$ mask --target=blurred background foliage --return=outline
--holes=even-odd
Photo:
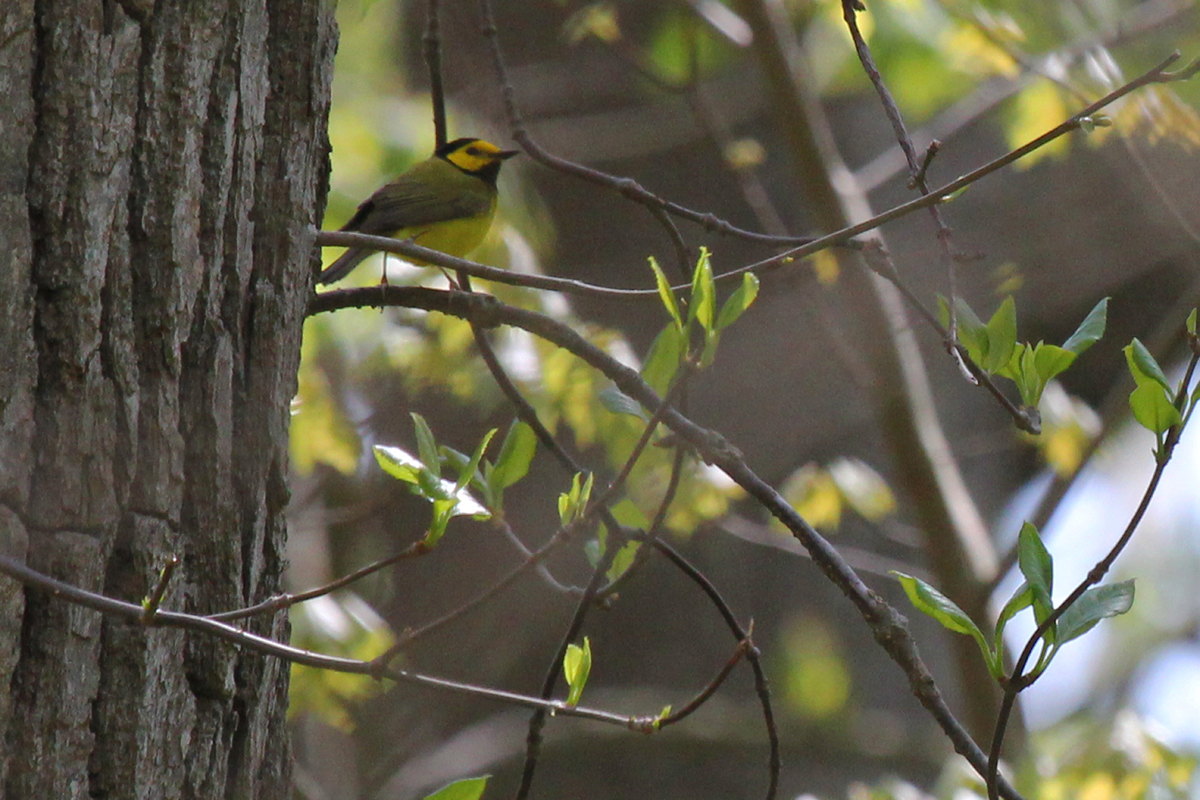
[[[981,253],[960,274],[960,289],[985,319],[1004,294],[1016,293],[1023,339],[1061,341],[1100,296],[1114,295],[1109,338],[1046,395],[1042,438],[1021,437],[947,362],[932,335],[925,344],[945,426],[1002,552],[1051,474],[1073,475],[1098,439],[1117,430],[1102,406],[1118,378],[1123,341],[1182,322],[1175,305],[1198,301],[1200,81],[1144,89],[1107,111],[1116,125],[1061,139],[947,206],[961,248]],[[753,229],[810,233],[811,193],[797,184],[759,75],[754,39],[737,2],[713,0],[535,1],[495,4],[516,95],[535,139],[556,154],[634,178],[660,195]],[[680,545],[754,625],[770,669],[785,747],[784,796],[957,797],[981,787],[947,756],[949,748],[843,600],[718,472],[691,460],[667,523]],[[409,411],[423,414],[440,442],[469,454],[488,428],[506,429],[513,415],[477,356],[469,327],[439,314],[364,308],[309,319],[292,426],[292,586],[314,587],[422,538],[429,507],[378,470],[370,446],[384,443],[416,451]],[[765,279],[761,298],[723,341],[715,366],[696,380],[688,413],[721,431],[907,615],[887,568],[919,574],[928,565],[916,512],[891,486],[894,473],[867,391],[836,297],[839,263],[826,255]],[[931,172],[939,184],[1041,133],[1178,48],[1189,58],[1200,52],[1195,2],[1103,0],[869,0],[859,19],[883,75],[922,146],[935,136],[945,141]],[[1192,792],[1190,735],[1133,717],[1141,658],[1200,630],[1195,503],[1190,527],[1173,516],[1149,525],[1175,534],[1164,574],[1145,555],[1129,557],[1139,581],[1135,619],[1100,625],[1081,665],[1055,664],[1063,682],[1026,706],[1050,705],[1060,685],[1078,686],[1074,702],[1043,716],[1018,775],[1030,798],[1174,797]],[[418,797],[454,777],[495,771],[498,797],[520,767],[524,714],[446,695],[295,669],[292,705],[302,785],[311,797]],[[330,134],[332,169],[326,229],[337,229],[375,188],[434,149],[422,40],[426,2],[341,0]],[[575,723],[554,723],[536,786],[546,796],[759,797],[765,778],[765,740],[748,676],[738,675],[694,721],[647,740]],[[524,272],[544,272],[619,287],[653,287],[646,256],[673,264],[671,248],[646,211],[518,157],[503,170],[499,218],[475,260]],[[596,661],[586,703],[646,714],[702,686],[733,649],[710,610],[679,577],[652,561],[636,569],[610,609],[588,622]],[[292,611],[297,644],[367,658],[476,595],[523,558],[497,526],[458,518],[434,554],[398,565],[322,602]],[[516,691],[535,692],[574,601],[542,580],[531,578],[403,654],[403,666]],[[833,0],[767,0],[783,8],[831,114],[839,148],[878,209],[909,197],[892,137]],[[502,362],[549,427],[603,476],[619,467],[643,428],[639,419],[604,407],[605,380],[572,356],[514,329],[490,334]],[[452,136],[474,135],[511,146],[475,3],[442,0],[443,51]],[[475,288],[563,320],[621,361],[638,366],[667,317],[657,303],[625,304],[477,283]],[[555,499],[571,480],[543,453],[505,502],[505,521],[530,549],[548,540],[557,525]],[[914,219],[888,227],[891,248],[916,291],[928,300],[945,289],[931,229]],[[644,525],[665,490],[674,451],[650,446],[630,477],[622,521]],[[961,697],[953,651],[937,627],[913,620],[922,649],[950,698]],[[771,250],[685,227],[689,246],[708,245],[720,272],[769,255]],[[1135,481],[1150,457],[1119,439],[1101,450],[1108,480]],[[596,545],[556,551],[546,568],[565,584],[585,582]],[[389,283],[445,287],[443,274],[388,258]],[[1065,527],[1107,542],[1120,515],[1116,508]],[[347,279],[358,286],[378,283],[384,261],[373,257]]]

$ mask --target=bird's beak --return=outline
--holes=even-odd
[[[501,160],[506,160],[520,154],[522,152],[519,150],[505,150],[497,152],[495,157]]]

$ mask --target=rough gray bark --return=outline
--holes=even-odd
[[[327,171],[326,121],[335,33],[331,5],[320,0],[147,1],[9,0],[0,14],[0,381],[0,549],[26,555],[31,566],[83,587],[136,602],[149,591],[170,554],[183,559],[163,606],[204,614],[248,605],[277,591],[284,558],[288,405],[294,393],[302,321],[315,263],[309,230],[321,216]],[[0,795],[10,798],[290,798],[286,710],[287,666],[196,635],[133,627],[0,580]],[[255,632],[286,638],[286,614],[252,623]]]

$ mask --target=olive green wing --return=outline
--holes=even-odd
[[[488,214],[495,199],[495,189],[479,178],[466,174],[440,159],[436,162],[426,162],[418,165],[392,182],[382,187],[363,203],[343,229],[378,235],[392,235],[405,228],[425,226],[444,221]]]

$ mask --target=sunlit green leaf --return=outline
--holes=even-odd
[[[435,504],[435,517],[438,508],[449,508],[451,516],[472,516],[482,520],[490,516],[488,509],[478,502],[465,487],[457,487],[455,482],[435,476],[415,457],[398,447],[381,445],[374,445],[373,450],[377,461],[386,473],[410,485],[416,493]]]
[[[1039,378],[1035,360],[1036,348],[1028,345],[1018,346],[1014,353],[1014,358],[1012,365],[1016,367],[1014,379],[1021,394],[1024,405],[1036,408],[1045,384]]]
[[[432,500],[433,515],[430,526],[424,538],[424,543],[429,546],[434,546],[444,534],[449,522],[456,514],[458,505],[455,499],[449,498]]]
[[[532,428],[524,422],[514,421],[506,435],[491,473],[489,482],[495,490],[501,491],[520,481],[527,473],[536,451],[537,437]]]
[[[635,541],[627,541],[614,557],[611,565],[606,575],[607,580],[611,582],[616,580],[620,577],[634,564],[642,543]]]
[[[479,800],[482,796],[490,776],[483,776],[456,781],[431,794],[426,796],[425,800]]]
[[[1039,343],[1034,349],[1034,362],[1036,367],[1038,379],[1043,388],[1052,379],[1071,366],[1077,356],[1075,352],[1053,345]]]
[[[566,492],[559,495],[558,504],[560,523],[565,527],[578,518],[584,513],[589,502],[595,474],[589,472],[584,479],[582,473],[576,473],[573,477],[570,489]]]
[[[567,705],[574,706],[578,704],[588,679],[592,665],[592,651],[590,645],[590,638],[585,636],[582,647],[574,644],[569,644],[564,656],[563,667],[564,676],[568,684],[568,697],[566,701]]]
[[[435,475],[439,475],[441,467],[436,440],[426,421],[420,414],[413,412],[411,416],[413,420],[417,439],[419,457],[428,470]]]
[[[670,284],[655,258],[650,257],[649,262],[654,274],[658,293],[661,301],[677,327],[683,328],[683,321],[675,297]]]
[[[723,305],[718,316],[716,327],[718,331],[723,330],[733,324],[756,299],[759,289],[759,279],[752,273],[748,272],[743,274],[743,280],[739,287],[726,301]]]
[[[687,343],[682,329],[669,323],[654,340],[641,373],[644,380],[660,395],[664,395],[669,388],[674,377],[680,366]]]
[[[420,460],[400,448],[392,446],[376,445],[373,450],[377,461],[385,473],[399,480],[415,485],[420,484],[419,475],[425,468]]]
[[[1012,296],[1007,296],[986,325],[986,352],[979,366],[989,373],[995,372],[1008,364],[1016,344],[1017,329],[1015,305]]]
[[[1159,435],[1164,433],[1173,426],[1181,422],[1180,414],[1162,388],[1154,382],[1146,381],[1137,386],[1130,396],[1130,408],[1137,422],[1152,432]]]
[[[707,369],[714,362],[720,337],[719,330],[705,331],[704,344],[699,360],[699,369]]]
[[[702,248],[693,275],[692,295],[689,307],[689,322],[694,321],[698,322],[707,335],[712,333],[714,324],[716,297],[714,277],[712,272],[710,255],[706,248]]]
[[[459,477],[455,485],[455,493],[464,488],[474,478],[488,446],[498,429],[492,428],[484,435],[471,458],[470,462],[458,472]]]

